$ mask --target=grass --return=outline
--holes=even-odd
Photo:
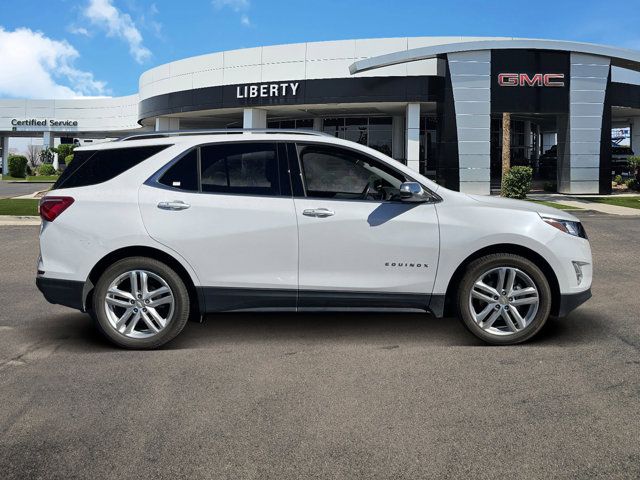
[[[636,196],[620,197],[611,196],[613,197],[596,197],[586,199],[589,201],[611,205],[618,206],[640,209],[640,195]]]
[[[0,215],[32,216],[38,216],[38,199],[0,199]]]
[[[545,201],[540,200],[526,199],[528,201],[539,204],[559,209],[560,210],[582,210],[579,208],[565,205],[553,202]]]
[[[18,178],[7,176],[2,175],[0,180],[7,181],[15,181],[38,182],[55,182],[59,177],[58,175],[44,176],[28,176],[25,178]]]

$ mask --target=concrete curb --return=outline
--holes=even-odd
[[[2,215],[0,218],[0,227],[5,226],[39,226],[41,222],[40,217],[36,216],[22,216]]]
[[[587,196],[571,196],[559,194],[533,194],[528,196],[528,198],[539,200],[548,201],[571,207],[603,213],[615,215],[628,216],[640,216],[640,209],[611,205],[590,201]]]

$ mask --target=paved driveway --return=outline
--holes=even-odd
[[[30,183],[26,182],[22,183],[15,182],[0,181],[0,198],[6,198],[29,194],[48,189],[54,184],[51,183]]]
[[[640,308],[638,256],[640,249],[640,219],[582,214],[596,254],[594,298],[566,319],[551,322],[536,341],[513,347],[487,347],[478,342],[454,319],[435,319],[419,314],[230,314],[209,316],[204,324],[189,324],[181,336],[163,351],[141,352],[116,350],[96,334],[86,316],[45,302],[34,287],[37,227],[0,227],[0,476],[4,479],[33,478],[267,479],[313,478],[412,479],[461,478],[485,479],[640,478]]]

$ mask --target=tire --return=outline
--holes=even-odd
[[[152,349],[160,347],[175,338],[183,329],[189,317],[190,309],[190,300],[186,286],[178,274],[165,264],[155,259],[144,257],[130,257],[116,262],[105,270],[96,284],[93,296],[93,311],[98,329],[113,343],[126,349]]]
[[[518,255],[506,253],[502,254],[491,254],[477,259],[469,264],[458,288],[457,303],[460,318],[469,331],[487,343],[495,345],[511,345],[524,342],[536,335],[544,325],[550,315],[552,296],[549,282],[543,272],[531,261]],[[511,291],[507,291],[511,276],[513,279]]]

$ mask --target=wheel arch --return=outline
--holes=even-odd
[[[547,279],[552,293],[551,315],[557,315],[559,311],[561,297],[559,283],[556,273],[546,259],[530,248],[514,244],[497,244],[485,247],[471,254],[461,262],[450,279],[447,288],[444,300],[439,312],[435,311],[436,315],[441,316],[448,316],[455,315],[456,309],[455,301],[458,287],[468,265],[475,260],[479,258],[490,254],[503,253],[513,254],[521,256],[533,262],[540,268]]]
[[[137,256],[151,258],[163,262],[177,273],[185,284],[189,293],[190,303],[200,312],[204,311],[203,299],[195,285],[193,278],[184,266],[174,257],[168,253],[153,247],[139,245],[124,247],[113,251],[101,258],[94,266],[90,272],[85,283],[82,301],[85,310],[90,310],[92,303],[92,297],[94,288],[98,280],[102,274],[109,266],[118,261],[127,258]]]

